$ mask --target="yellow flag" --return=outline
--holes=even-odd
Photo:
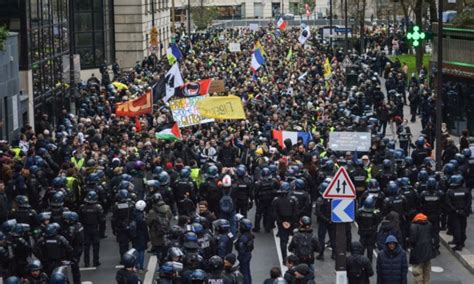
[[[231,96],[218,96],[208,97],[205,99],[198,102],[196,106],[198,111],[202,117],[220,119],[246,119],[246,117],[242,102],[239,97],[230,95]]]
[[[331,66],[329,62],[329,60],[327,57],[326,60],[324,64],[324,78],[327,79],[331,76],[332,70]]]
[[[253,49],[260,49],[261,53],[261,54],[265,56],[266,54],[264,49],[260,42],[260,41],[257,40],[256,45],[255,43],[255,48]]]

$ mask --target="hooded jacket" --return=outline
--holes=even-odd
[[[374,271],[373,271],[371,263],[367,257],[363,255],[364,250],[360,242],[356,241],[357,242],[352,242],[351,249],[351,255],[347,257],[347,263],[346,261],[348,284],[369,284],[370,282],[369,278],[374,275]]]
[[[233,284],[242,284],[244,283],[244,279],[242,274],[239,270],[239,262],[237,259],[236,261],[231,268],[227,269],[224,270],[224,275],[231,279]]]
[[[434,251],[433,233],[432,224],[428,220],[426,215],[419,213],[414,218],[410,227],[410,245],[412,249],[410,253],[410,258],[409,260],[410,264],[418,264],[426,262],[432,259],[434,255]]]
[[[386,239],[385,246],[382,251],[378,255],[376,268],[377,272],[377,284],[407,284],[408,265],[405,251],[400,247],[397,239],[393,235],[389,235]],[[388,248],[389,243],[396,243],[396,247],[392,252]]]

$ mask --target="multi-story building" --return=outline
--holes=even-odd
[[[28,97],[20,92],[19,88],[20,84],[19,73],[18,33],[10,33],[3,45],[3,50],[0,50],[0,140],[6,140],[10,141],[19,138],[15,136],[19,131],[21,127],[28,123]]]

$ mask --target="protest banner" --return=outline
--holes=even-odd
[[[230,52],[240,52],[241,50],[241,48],[240,43],[235,42],[231,42],[230,44],[229,42],[229,47],[228,47]]]
[[[123,103],[116,104],[116,115],[119,116],[135,117],[143,114],[152,113],[152,96],[151,89],[148,89],[144,95],[133,100],[128,101]]]
[[[169,101],[169,106],[172,112],[173,118],[178,124],[179,128],[200,124],[209,123],[214,121],[214,119],[205,118],[201,116],[196,106],[197,103],[207,98],[207,96],[198,96],[194,97],[180,99]]]
[[[240,97],[234,96],[215,96],[213,97],[208,97],[203,100],[199,101],[196,105],[199,112],[203,117],[219,119],[246,119],[246,117],[242,102]]]

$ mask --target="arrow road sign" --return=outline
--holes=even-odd
[[[356,195],[355,188],[345,168],[344,167],[340,167],[329,185],[323,194],[323,198],[330,199],[354,199]]]
[[[354,221],[355,209],[355,202],[354,200],[346,199],[334,199],[331,203],[332,208],[331,221],[334,223],[343,223],[352,222]]]

